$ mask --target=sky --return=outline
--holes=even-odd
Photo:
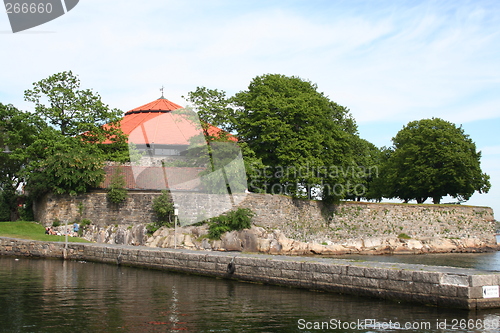
[[[426,118],[439,117],[462,127],[482,152],[481,167],[491,178],[492,188],[488,194],[475,194],[466,204],[492,207],[497,213],[500,209],[500,1],[477,1],[292,0],[150,0],[146,1],[118,0],[81,0],[75,8],[55,20],[22,32],[12,33],[6,12],[0,13],[0,76],[0,103],[13,105],[22,110],[33,111],[33,105],[23,100],[24,90],[31,88],[33,83],[56,73],[70,70],[79,76],[83,88],[91,88],[100,94],[107,105],[125,112],[159,98],[163,87],[167,99],[184,106],[188,103],[181,97],[200,86],[227,91],[228,96],[246,89],[254,77],[269,73],[297,76],[317,84],[319,90],[339,104],[349,108],[359,127],[360,136],[379,147],[392,145],[391,138],[410,121]],[[443,202],[455,200],[446,197]]]

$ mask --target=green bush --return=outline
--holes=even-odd
[[[4,222],[9,221],[10,221],[11,217],[11,212],[10,205],[7,201],[3,194],[4,193],[0,194],[0,221]]]
[[[116,168],[116,169],[111,178],[110,184],[107,190],[107,199],[114,204],[118,204],[124,202],[128,196],[128,192],[126,188],[126,182],[121,168]]]
[[[172,200],[168,191],[164,190],[160,196],[156,197],[153,201],[153,209],[157,215],[158,219],[164,222],[170,222],[173,220],[174,208],[174,204]]]
[[[91,220],[87,219],[82,219],[79,223],[79,225],[78,236],[81,237],[83,236],[83,233],[86,227],[87,226],[91,224],[92,224]]]
[[[408,235],[404,233],[400,233],[398,236],[398,238],[403,239],[410,239],[412,238]]]
[[[19,220],[22,221],[31,221],[35,220],[34,216],[33,207],[33,203],[31,199],[27,197],[25,204],[21,207],[18,208],[19,216]]]
[[[157,222],[153,222],[146,225],[146,232],[151,235],[155,232],[160,228],[159,224]]]
[[[168,191],[164,190],[160,196],[156,197],[153,201],[153,209],[157,215],[158,221],[151,223],[146,226],[147,232],[150,234],[154,233],[155,231],[164,226],[171,227],[174,219],[174,204],[172,200]]]
[[[12,217],[12,213],[18,209],[17,204],[17,200],[19,196],[10,186],[6,186],[6,188],[0,188],[0,221],[5,221],[3,222],[11,221]]]
[[[208,237],[211,239],[219,239],[226,232],[236,230],[240,230],[247,229],[251,227],[252,218],[255,214],[251,210],[247,208],[239,208],[234,211],[230,211],[225,214],[212,218],[208,221],[209,227]]]
[[[80,226],[83,227],[84,227],[88,225],[92,224],[91,220],[87,219],[82,219],[80,222]]]

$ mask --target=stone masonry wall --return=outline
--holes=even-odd
[[[380,203],[352,202],[345,202],[335,206],[324,206],[321,201],[314,201],[293,199],[283,196],[263,194],[253,194],[240,205],[251,209],[257,214],[253,223],[259,226],[280,229],[287,237],[298,240],[308,242],[312,241],[323,242],[365,238],[398,236],[403,233],[413,238],[429,238],[433,237],[452,238],[478,238],[495,243],[494,236],[496,229],[494,216],[492,208],[461,205],[451,205]]]
[[[35,219],[45,225],[51,225],[56,220],[62,223],[66,220],[71,223],[76,220],[89,219],[93,224],[104,227],[105,226],[119,224],[146,224],[155,221],[156,216],[152,208],[152,202],[155,197],[160,195],[160,192],[129,192],[126,202],[119,204],[112,204],[107,200],[105,191],[94,191],[89,193],[73,196],[66,195],[60,196],[49,194],[35,204]]]
[[[336,206],[324,204],[320,201],[315,201],[292,199],[285,196],[249,193],[238,206],[249,208],[256,213],[253,224],[268,229],[279,229],[289,238],[305,242],[334,242],[375,237],[398,237],[401,233],[417,239],[434,237],[449,238],[476,238],[489,242],[495,243],[495,219],[491,208],[460,205],[430,205],[348,202]],[[81,219],[88,219],[97,226],[148,224],[156,219],[152,208],[152,201],[160,192],[130,192],[126,202],[119,205],[113,205],[106,200],[106,192],[100,191],[73,197],[48,195],[36,205],[36,219],[46,225],[51,225],[55,220],[72,222]],[[191,200],[189,204],[194,207],[196,200]]]

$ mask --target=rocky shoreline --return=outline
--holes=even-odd
[[[250,229],[229,232],[223,235],[220,240],[209,240],[207,236],[208,231],[207,226],[193,226],[177,228],[177,232],[172,228],[161,228],[152,235],[148,235],[143,224],[127,226],[120,225],[104,228],[92,225],[87,227],[83,237],[96,243],[138,245],[144,245],[150,247],[218,251],[233,251],[281,255],[332,255],[355,254],[370,254],[374,255],[395,254],[453,253],[484,252],[496,251],[500,249],[493,234],[489,239],[469,238],[455,239],[434,237],[405,239],[392,236],[388,237],[371,237],[345,240],[341,242],[304,242],[288,238],[281,230],[267,230],[261,227],[254,226]]]

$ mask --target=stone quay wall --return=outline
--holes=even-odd
[[[196,274],[224,278],[342,293],[453,308],[470,309],[500,308],[500,298],[498,292],[500,281],[500,274],[480,270],[418,265],[370,262],[359,262],[348,260],[321,258],[274,256],[252,254],[208,252],[97,244],[69,243],[66,249],[64,243],[43,242],[6,238],[0,238],[0,255],[53,258],[64,258],[74,260],[83,260]]]
[[[319,201],[293,199],[287,196],[251,193],[236,198],[239,207],[249,208],[256,213],[253,221],[254,225],[269,230],[279,229],[288,238],[304,242],[328,243],[371,238],[390,238],[405,234],[415,239],[435,238],[462,239],[475,238],[487,243],[496,244],[495,235],[496,227],[492,208],[460,205],[430,205],[352,202],[344,202],[338,205],[326,205]],[[152,207],[152,201],[161,192],[130,192],[126,202],[119,205],[108,203],[105,191],[96,191],[74,197],[49,195],[35,204],[35,219],[45,225],[51,225],[54,220],[71,222],[77,220],[88,219],[95,225],[101,227],[116,225],[133,226],[139,224],[147,224],[155,221],[156,217]],[[202,209],[196,209],[197,200],[185,200],[194,213]],[[210,202],[218,201],[212,198]]]

